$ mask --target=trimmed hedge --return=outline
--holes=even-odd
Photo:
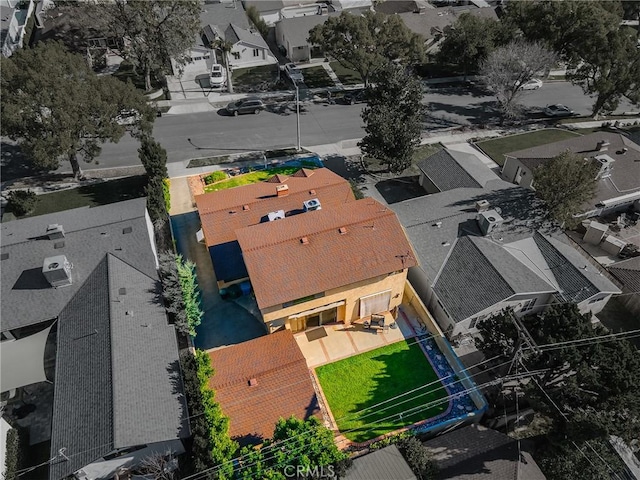
[[[21,461],[21,453],[20,449],[21,439],[20,433],[16,428],[11,428],[7,433],[6,442],[5,465],[4,464],[5,471],[3,479],[12,479],[16,478],[16,474],[19,469]]]

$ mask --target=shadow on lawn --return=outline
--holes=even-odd
[[[384,368],[372,377],[374,388],[367,392],[362,392],[366,400],[354,405],[352,410],[359,414],[346,416],[347,427],[343,431],[348,431],[347,437],[355,441],[365,441],[432,417],[446,410],[449,402],[445,400],[447,392],[419,346],[413,343],[407,350],[402,350],[391,353],[381,353],[370,358],[369,361],[384,363]]]

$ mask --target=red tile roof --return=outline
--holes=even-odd
[[[308,212],[287,219],[248,227],[236,232],[258,305],[262,309],[417,265],[415,254],[394,212],[373,199],[368,198],[331,208]]]
[[[230,418],[230,436],[243,443],[272,437],[275,425],[280,417],[286,418],[292,415],[305,419],[320,412],[307,364],[291,332],[282,331],[229,347],[208,352],[215,372],[208,384],[216,391],[216,399],[220,404],[225,415]]]
[[[325,168],[315,170],[301,169],[290,177],[276,176],[267,181],[195,196],[206,241],[208,247],[236,240],[235,233],[237,229],[257,224],[270,212],[282,210],[286,213],[303,208],[303,201],[318,198],[323,206],[330,207],[355,200],[350,185],[346,180]],[[288,195],[276,197],[276,187],[283,184],[288,185]]]

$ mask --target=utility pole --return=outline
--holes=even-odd
[[[300,126],[300,122],[299,99],[299,89],[296,81],[294,83],[296,90],[296,118],[297,140],[297,151],[300,152],[301,150],[301,143]]]

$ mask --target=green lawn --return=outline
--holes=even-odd
[[[285,166],[287,167],[278,167],[266,170],[262,170],[236,176],[226,180],[207,185],[204,188],[205,193],[207,193],[259,182],[266,180],[277,174],[291,175],[301,169],[299,167]],[[315,167],[307,167],[311,169]]]
[[[317,88],[332,87],[335,85],[333,81],[326,71],[322,66],[316,66],[312,67],[303,69],[304,80],[304,84],[309,88]]]
[[[504,165],[504,154],[515,151],[564,140],[581,134],[566,130],[554,129],[543,129],[527,133],[512,135],[496,139],[479,142],[476,145],[480,148],[500,166]]]
[[[108,181],[67,190],[40,195],[38,195],[34,211],[23,218],[47,214],[87,206],[93,207],[141,197],[144,196],[144,188],[147,182],[146,174],[122,179]],[[5,215],[3,221],[13,216]]]
[[[316,371],[322,390],[341,433],[351,441],[362,442],[429,418],[445,411],[448,406],[447,402],[425,408],[402,416],[400,414],[410,409],[446,398],[447,392],[439,381],[414,393],[392,400],[386,404],[380,405],[364,412],[363,410],[439,379],[418,344],[409,345],[406,340],[333,363],[318,367]]]
[[[234,69],[232,73],[232,78],[234,87],[253,86],[265,82],[275,82],[278,76],[278,64],[274,65],[268,65],[246,68],[242,68]]]
[[[145,82],[144,75],[137,74],[134,70],[133,65],[127,62],[122,62],[117,71],[113,73],[113,76],[126,83],[130,81],[135,87],[141,90],[145,91]],[[152,74],[151,79],[152,92],[162,87],[161,85]]]
[[[347,68],[342,66],[339,62],[335,61],[330,63],[330,66],[339,79],[342,84],[347,85],[351,85],[363,83],[362,78],[359,73],[353,70]]]

